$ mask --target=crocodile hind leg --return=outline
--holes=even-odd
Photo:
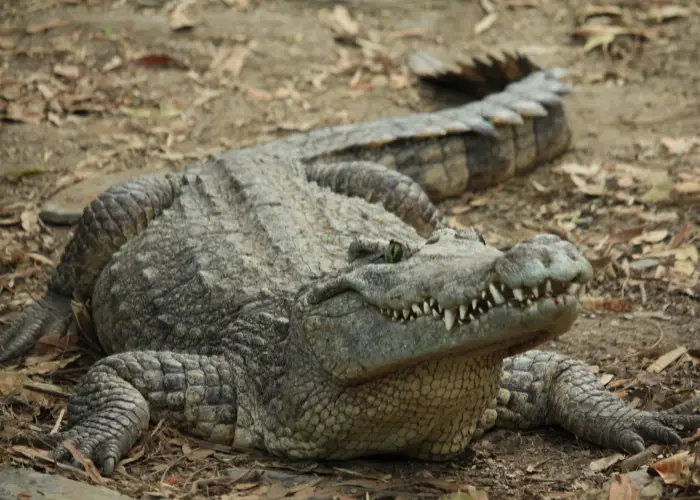
[[[482,418],[478,435],[494,427],[525,430],[546,425],[559,425],[579,437],[603,447],[634,453],[644,451],[646,441],[666,444],[680,444],[682,440],[672,427],[681,426],[687,430],[700,428],[700,397],[694,398],[666,411],[656,412],[643,411],[630,408],[623,400],[600,385],[584,363],[560,354],[541,351],[530,351],[505,360],[501,389],[493,408],[487,410]]]
[[[38,338],[52,331],[66,332],[69,327],[72,313],[71,300],[85,301],[91,297],[95,281],[112,256],[122,245],[145,229],[149,222],[160,215],[174,200],[179,184],[178,177],[160,175],[138,178],[110,188],[85,208],[81,219],[51,282],[48,291],[40,300],[28,307],[8,329],[0,334],[0,362],[4,362],[32,347]]]
[[[438,209],[430,200],[421,186],[408,176],[377,163],[362,161],[348,161],[335,163],[314,163],[306,166],[306,175],[308,180],[324,187],[328,187],[335,192],[349,196],[364,198],[368,202],[380,203],[388,210],[415,228],[420,234],[428,235],[435,229],[447,226],[444,217]]]
[[[103,359],[94,365],[80,383],[68,403],[68,428],[57,435],[46,436],[47,440],[57,445],[51,453],[56,460],[67,460],[72,455],[62,443],[68,439],[84,457],[92,459],[108,475],[112,473],[119,459],[126,454],[147,427],[151,415],[185,425],[193,434],[213,442],[228,443],[232,442],[236,416],[236,396],[233,373],[229,363],[222,357],[181,354],[163,351],[141,351],[116,354]]]

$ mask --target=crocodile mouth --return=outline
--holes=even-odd
[[[493,282],[480,292],[479,296],[460,304],[452,305],[443,305],[435,298],[427,297],[420,301],[399,309],[378,307],[379,313],[397,323],[408,323],[424,317],[432,318],[443,322],[448,332],[456,325],[467,325],[488,318],[489,313],[505,308],[516,308],[523,311],[545,300],[552,300],[556,306],[567,305],[567,301],[579,299],[585,291],[585,284],[548,279],[536,287],[527,287],[511,288],[502,283]]]

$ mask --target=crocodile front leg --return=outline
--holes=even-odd
[[[700,414],[695,413],[700,405],[700,397],[692,399],[666,411],[650,412],[629,408],[625,402],[600,384],[584,363],[560,354],[533,350],[504,361],[502,382],[495,408],[487,411],[482,418],[480,434],[493,427],[500,427],[524,430],[539,426],[557,424],[570,431],[579,437],[603,447],[634,453],[644,451],[646,441],[667,444],[681,444],[681,439],[671,426],[681,425],[686,429],[700,428]]]
[[[143,430],[147,429],[150,413],[187,427],[190,432],[210,441],[231,443],[236,419],[236,396],[233,374],[229,363],[221,357],[180,354],[163,351],[141,351],[116,354],[103,359],[94,365],[80,383],[68,404],[69,428],[55,436],[49,436],[49,440],[59,442],[52,454],[56,460],[70,459],[70,452],[60,443],[69,439],[82,455],[91,459],[108,475],[112,473],[118,461],[134,444]]]
[[[46,295],[26,309],[8,329],[0,334],[0,362],[13,358],[33,346],[38,338],[53,331],[66,332],[71,321],[71,298],[83,301],[91,297],[94,285],[101,271],[118,249],[145,229],[149,223],[171,205],[176,195],[181,180],[174,176],[150,176],[135,179],[108,189],[85,209],[74,234],[59,265]]]

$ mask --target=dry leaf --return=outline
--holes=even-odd
[[[624,312],[628,312],[632,311],[633,307],[631,303],[624,299],[602,298],[596,298],[588,297],[583,299],[582,304],[585,309],[595,311]]]
[[[29,25],[26,28],[26,32],[30,34],[34,34],[38,33],[52,29],[63,27],[71,24],[71,21],[66,19],[55,19],[47,22],[43,24]]]
[[[248,45],[238,44],[231,48],[225,47],[221,47],[209,66],[209,71],[216,71],[217,74],[229,73],[234,77],[238,77],[242,70],[244,64],[250,54],[251,50]]]
[[[188,16],[186,12],[188,9],[194,2],[193,0],[184,0],[175,6],[175,7],[170,14],[169,19],[169,25],[172,31],[178,31],[193,28],[197,23],[196,21]]]
[[[10,50],[14,49],[16,45],[14,40],[12,38],[4,36],[0,36],[0,49],[6,50]]]
[[[700,138],[678,137],[680,138],[663,137],[660,142],[669,153],[673,155],[681,155],[689,153],[694,146],[700,144]]]
[[[657,23],[661,23],[673,19],[688,17],[690,14],[690,9],[677,5],[662,5],[664,6],[651,7],[648,12],[648,17]]]
[[[684,482],[688,469],[688,459],[690,459],[692,464],[692,458],[689,451],[684,451],[656,462],[651,465],[651,468],[655,470],[666,484],[675,484]]]
[[[687,348],[682,346],[664,354],[655,360],[652,364],[647,367],[647,371],[651,373],[660,373],[665,369],[672,363],[682,356],[687,352]]]
[[[605,470],[611,467],[623,459],[625,456],[620,453],[616,453],[609,456],[603,457],[594,461],[589,464],[589,469],[595,472],[600,472]]]
[[[71,80],[75,80],[79,78],[80,74],[80,70],[77,66],[73,65],[56,64],[53,69],[54,73],[59,76],[61,76]]]
[[[493,26],[498,17],[498,16],[494,11],[483,18],[475,25],[474,30],[474,34],[478,35],[483,33]]]
[[[31,234],[38,232],[39,228],[38,223],[38,217],[36,213],[32,211],[26,211],[22,212],[20,216],[21,224],[23,230],[28,233]]]
[[[335,33],[335,38],[350,42],[355,40],[359,34],[360,28],[359,24],[351,16],[347,9],[341,5],[336,5],[330,14],[326,8],[319,11],[319,18],[322,23],[330,28]]]
[[[269,92],[251,87],[248,87],[244,89],[243,93],[246,98],[255,101],[267,102],[273,100],[274,96]]]
[[[609,489],[608,498],[610,500],[638,500],[638,489],[628,476],[616,474]]]

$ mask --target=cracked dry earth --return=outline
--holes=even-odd
[[[42,223],[37,217],[42,205],[62,188],[88,178],[97,186],[104,176],[130,170],[178,169],[206,154],[321,126],[428,110],[450,103],[411,79],[405,67],[406,55],[416,47],[448,60],[482,54],[486,50],[520,50],[542,66],[564,66],[575,92],[566,100],[575,140],[568,154],[530,175],[480,193],[469,193],[441,204],[453,225],[474,225],[494,246],[503,246],[538,232],[556,232],[576,242],[595,264],[597,276],[586,298],[586,309],[570,333],[544,346],[588,361],[611,388],[639,408],[665,408],[695,395],[699,387],[698,197],[700,154],[700,12],[693,2],[677,2],[683,15],[653,20],[647,7],[655,2],[621,1],[582,20],[582,11],[596,5],[573,0],[493,1],[488,2],[387,0],[346,4],[358,32],[326,2],[205,0],[180,12],[181,3],[139,0],[100,2],[36,0],[19,3],[5,2],[0,8],[0,246],[0,328],[46,286],[47,277],[69,235],[69,228]],[[65,396],[90,362],[88,355],[76,360],[74,345],[64,354],[50,338],[28,363],[3,374],[0,384],[0,464],[23,464],[88,483],[100,483],[130,496],[256,498],[307,497],[434,498],[470,484],[494,498],[608,498],[606,485],[617,469],[589,466],[610,454],[556,429],[491,433],[460,460],[441,465],[394,459],[325,463],[292,463],[197,443],[160,422],[132,451],[121,472],[109,479],[47,462],[35,447],[20,443],[18,436],[52,429],[66,404]],[[598,43],[589,35],[590,50],[570,35],[592,18],[643,27]],[[666,486],[666,496],[693,496],[698,488]],[[656,459],[652,452],[636,466],[646,467]],[[671,361],[652,364],[673,350]],[[194,26],[176,32],[174,23]],[[212,479],[228,470],[228,479]],[[691,439],[681,449],[693,451]]]

